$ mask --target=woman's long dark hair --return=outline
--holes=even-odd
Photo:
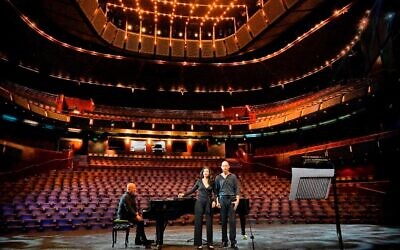
[[[209,170],[209,174],[208,181],[209,185],[213,185],[213,181],[212,172],[210,168],[208,167],[203,167],[201,171],[200,172],[200,178],[201,180],[204,176],[204,170],[207,169]]]

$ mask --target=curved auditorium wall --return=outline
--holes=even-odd
[[[86,127],[98,127],[105,131],[122,132],[129,130],[136,133],[148,131],[160,133],[167,131],[178,133],[182,132],[189,136],[204,135],[215,135],[228,132],[239,133],[277,126],[343,104],[371,95],[378,86],[367,79],[359,79],[343,85],[339,84],[326,89],[280,102],[258,105],[249,105],[238,107],[228,107],[221,111],[209,110],[171,110],[118,107],[102,105],[97,105],[91,100],[86,100],[43,92],[16,85],[1,84],[0,93],[5,99],[11,101],[21,107],[41,116],[67,123],[71,126]]]
[[[117,27],[113,22],[108,20],[106,12],[96,0],[77,0],[78,4],[83,13],[93,28],[104,41],[117,48],[132,52],[142,54],[181,58],[216,58],[223,57],[237,53],[251,42],[266,29],[278,24],[281,19],[292,10],[299,9],[297,14],[289,19],[292,24],[299,20],[309,13],[314,8],[324,1],[306,0],[269,0],[262,4],[261,8],[256,11],[238,28],[235,20],[235,29],[233,34],[220,39],[215,39],[215,30],[212,39],[199,35],[197,39],[177,38],[173,38],[170,31],[169,37],[164,37],[154,32],[154,35],[143,34],[140,29],[138,33],[133,32]],[[120,6],[126,11],[136,11],[124,6]]]

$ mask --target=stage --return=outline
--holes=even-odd
[[[237,237],[238,248],[244,250],[258,249],[262,250],[269,249],[339,249],[338,240],[336,233],[336,224],[261,224],[252,226],[252,231],[255,240],[252,242],[250,228],[247,228],[248,239],[244,240],[239,233]],[[111,237],[111,229],[106,229],[90,230],[82,229],[71,231],[53,231],[4,234],[0,237],[0,249],[111,249],[112,242]],[[341,226],[344,245],[344,249],[400,249],[400,227],[362,224],[347,224]],[[193,238],[193,226],[188,225],[184,226],[167,226],[164,237],[164,244],[162,249],[177,249],[181,250],[194,249],[193,242],[189,241]],[[221,249],[221,233],[219,225],[214,225],[214,243],[215,249]],[[117,243],[114,249],[125,249],[124,244],[124,233],[119,231]],[[144,249],[144,246],[135,246],[134,243],[135,228],[131,233],[128,249]],[[146,233],[149,239],[154,239],[155,235],[155,226],[147,226]],[[205,236],[205,227],[202,234]],[[153,245],[152,249],[157,249]]]

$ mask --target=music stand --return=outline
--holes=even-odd
[[[339,214],[337,193],[336,186],[334,166],[333,163],[326,158],[313,156],[303,157],[303,168],[292,168],[292,179],[289,200],[302,199],[325,199],[328,197],[331,184],[332,184],[334,197],[334,203],[336,222],[336,227],[340,250],[343,249],[343,243],[340,224],[340,218]]]

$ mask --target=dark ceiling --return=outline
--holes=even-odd
[[[285,26],[293,15],[299,15],[299,11],[286,13],[281,22],[267,29],[247,46],[237,53],[221,58],[193,60],[141,55],[115,48],[104,42],[85,19],[76,2],[72,0],[50,1],[2,1],[0,8],[3,34],[7,34],[1,39],[1,67],[6,70],[5,78],[38,90],[88,99],[92,98],[97,103],[124,106],[179,109],[219,109],[221,105],[234,106],[249,104],[259,104],[291,98],[312,91],[321,89],[347,77],[356,77],[363,73],[364,64],[356,38],[360,35],[362,22],[368,20],[367,10],[371,8],[373,1],[329,1],[315,0],[310,2],[319,3],[315,8],[301,11],[307,11],[308,15],[294,23]],[[334,16],[335,11],[345,8],[349,7],[340,15]],[[351,70],[346,66],[352,65]],[[279,28],[280,24],[286,28]]]

